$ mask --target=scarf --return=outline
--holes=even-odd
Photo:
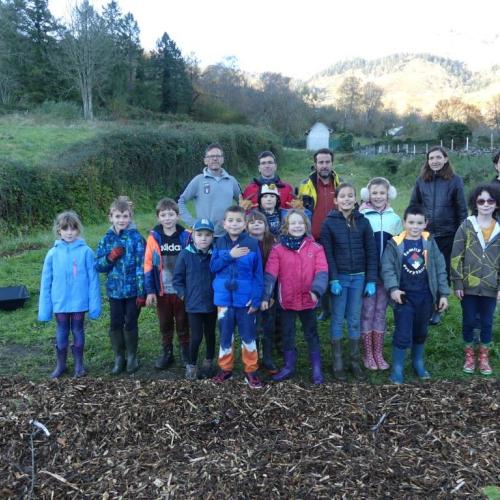
[[[300,237],[296,237],[289,235],[282,235],[280,241],[284,246],[293,251],[295,251],[299,249],[306,235],[304,233],[304,235]]]

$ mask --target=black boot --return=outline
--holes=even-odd
[[[333,375],[336,380],[342,381],[346,381],[347,379],[346,375],[343,368],[342,349],[342,340],[341,339],[337,340],[332,340],[332,369]]]
[[[174,360],[173,354],[173,350],[172,345],[164,345],[163,348],[163,355],[157,360],[155,364],[155,368],[158,370],[164,370],[166,369],[173,364]]]
[[[278,369],[274,363],[272,357],[272,353],[273,339],[268,337],[263,337],[261,343],[262,341],[262,359],[261,364],[264,369],[271,375],[278,373]]]
[[[83,346],[74,346],[73,344],[72,349],[74,360],[74,377],[77,378],[84,377],[86,374],[86,372],[83,361]]]
[[[190,351],[189,344],[180,344],[181,361],[184,367],[185,366],[191,364],[190,357]]]
[[[113,350],[115,355],[114,366],[111,372],[113,375],[117,375],[123,372],[126,363],[125,356],[125,347],[123,331],[118,329],[116,330],[110,330],[109,334]]]
[[[318,317],[318,321],[326,321],[331,318],[330,305],[330,293],[326,293],[321,297],[320,304],[321,311]]]
[[[350,337],[349,342],[351,368],[353,375],[356,380],[365,380],[366,376],[362,368],[361,363],[360,343],[360,339],[351,339]]]
[[[138,329],[132,330],[124,330],[124,335],[125,343],[127,354],[127,373],[131,374],[137,371],[139,367],[137,359],[138,335]]]
[[[67,358],[67,347],[60,349],[56,345],[56,367],[52,373],[51,378],[55,379],[61,377],[67,370],[66,362]]]

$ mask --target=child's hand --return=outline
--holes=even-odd
[[[464,291],[462,290],[455,290],[455,296],[460,300],[462,300],[464,296]]]
[[[406,293],[398,289],[397,290],[393,290],[390,294],[392,300],[397,303],[401,305],[404,303],[403,298],[405,294]]]
[[[250,251],[251,250],[247,247],[240,247],[238,244],[231,249],[230,254],[234,259],[244,256],[246,256]]]
[[[318,302],[318,298],[314,292],[310,291],[310,295],[312,300],[315,304]]]
[[[262,301],[260,308],[263,312],[264,311],[269,309],[269,302],[267,301]]]
[[[248,314],[252,314],[259,310],[256,308],[251,305],[252,301],[250,300],[249,300],[246,305],[248,308]]]
[[[110,252],[107,256],[107,258],[109,262],[114,262],[117,260],[124,254],[125,250],[122,246],[115,246]]]
[[[439,301],[438,307],[438,311],[441,312],[445,311],[448,307],[448,301],[446,297],[441,297]]]
[[[147,294],[146,302],[146,306],[149,307],[158,305],[157,304],[157,299],[156,294],[152,293],[154,294]]]
[[[146,299],[143,297],[137,297],[136,300],[136,304],[137,308],[141,308],[145,306],[146,304]]]

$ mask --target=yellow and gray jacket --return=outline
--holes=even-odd
[[[313,172],[310,176],[302,181],[299,187],[299,198],[304,202],[304,208],[309,209],[313,213],[316,205],[317,199],[317,192],[316,188],[318,180],[317,172]],[[341,182],[339,177],[336,172],[332,170],[331,178],[333,182],[334,189],[336,192],[337,187]]]

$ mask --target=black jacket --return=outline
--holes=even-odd
[[[438,176],[430,181],[424,181],[420,176],[417,180],[411,196],[411,204],[419,204],[423,206],[425,210],[427,218],[429,222],[427,227],[434,237],[454,236],[461,223],[467,218],[468,214],[464,191],[463,181],[460,176],[454,175],[451,179],[445,180]]]
[[[185,309],[187,313],[207,313],[215,311],[216,307],[214,304],[214,294],[212,286],[214,275],[210,270],[210,263],[212,252],[204,253],[197,250],[192,243],[181,251],[176,261],[173,280],[173,285],[177,294],[185,301]]]
[[[329,268],[329,280],[337,280],[339,274],[352,274],[364,272],[366,282],[376,282],[378,273],[378,255],[374,235],[369,221],[357,210],[353,210],[353,224],[349,226],[343,214],[337,210],[332,210],[323,223],[321,231],[320,242],[324,246]]]

